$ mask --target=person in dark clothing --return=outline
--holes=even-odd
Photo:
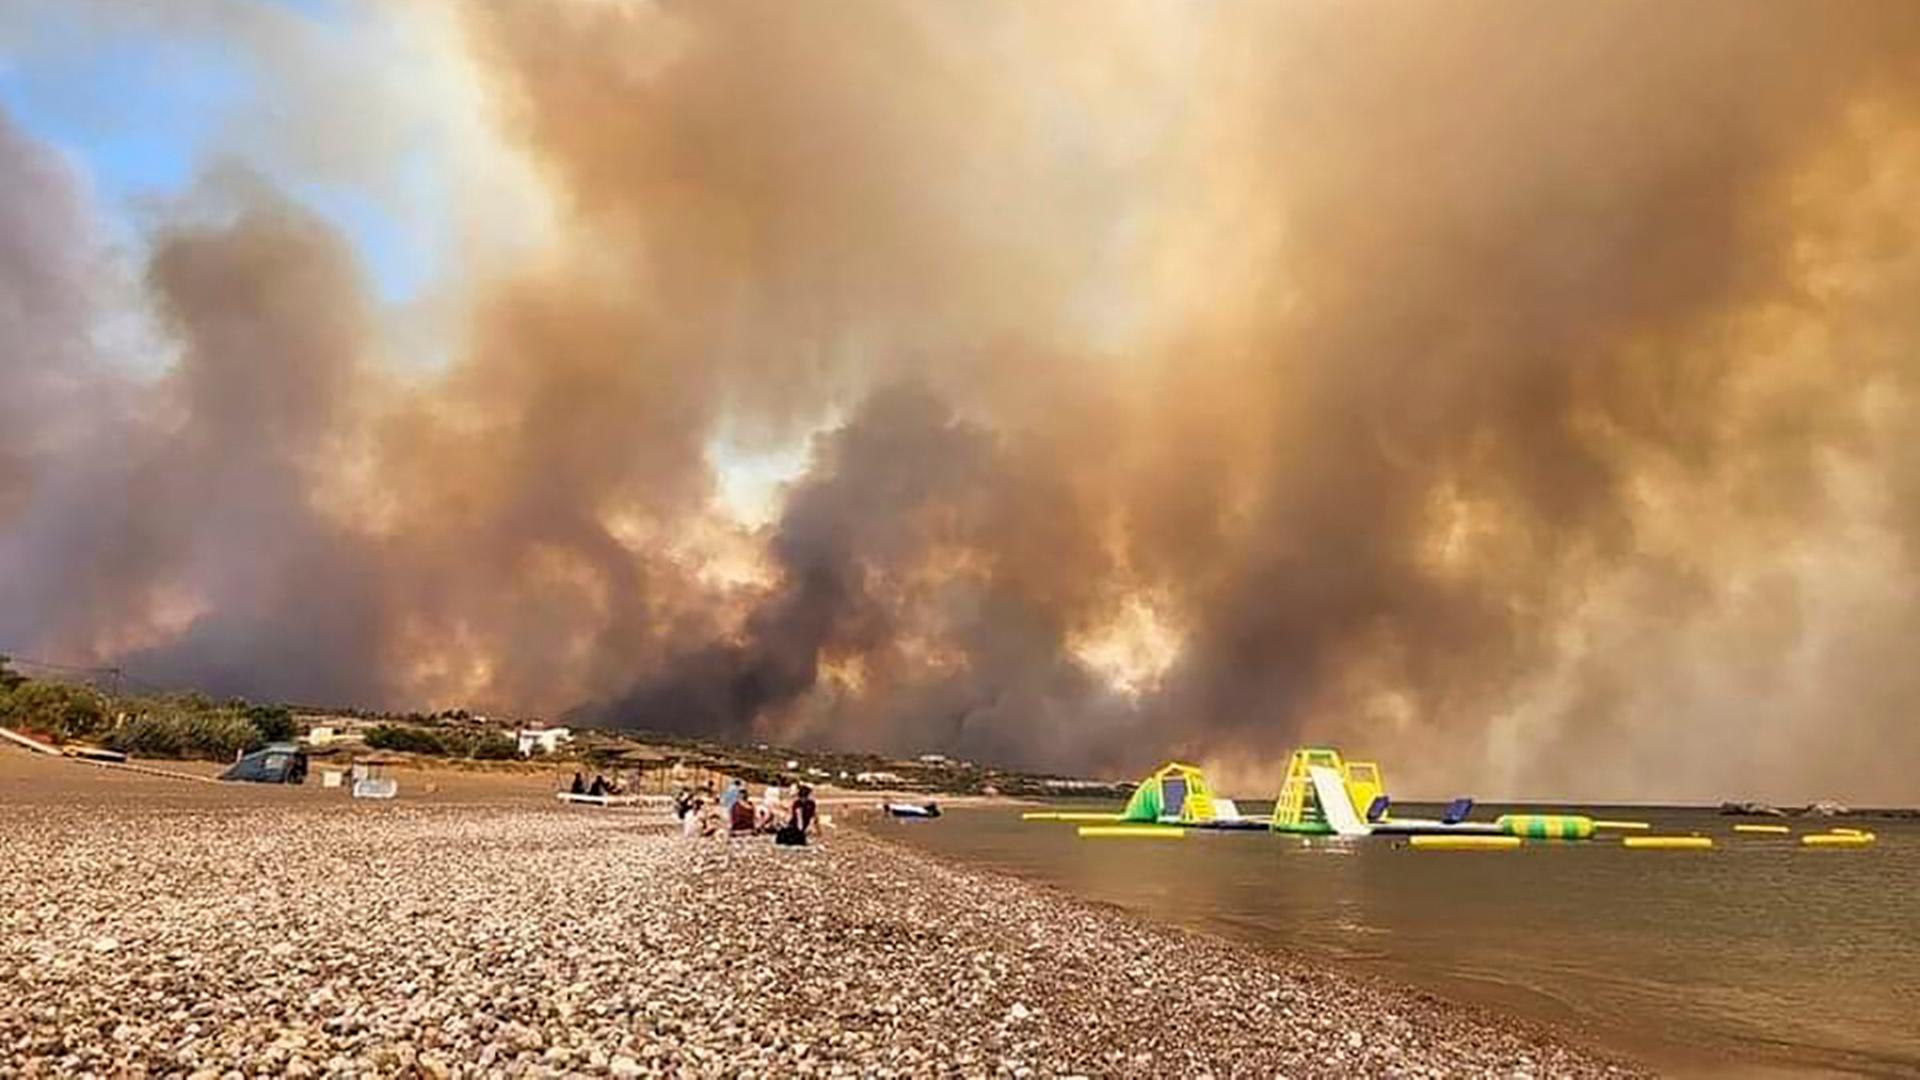
[[[607,782],[603,776],[597,774],[588,790],[588,795],[599,797],[607,795],[608,791],[608,787]]]
[[[755,827],[755,811],[750,801],[744,797],[744,792],[728,808],[730,831],[734,833],[752,833]]]
[[[817,806],[807,785],[798,785],[789,820],[775,835],[776,844],[787,846],[803,846],[807,844],[812,829],[817,819]]]
[[[585,794],[587,789],[583,775],[577,770],[573,777],[570,789],[570,794],[579,795]]]
[[[798,786],[792,812],[792,819],[802,832],[810,835],[817,818],[817,805],[811,794],[810,786],[802,784]]]

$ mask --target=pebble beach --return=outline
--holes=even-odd
[[[188,783],[0,753],[0,1077],[105,1076],[1184,1076],[1634,1076],[1641,1070],[1523,1023],[1283,956],[1156,925],[1005,876],[948,864],[888,842],[844,805],[822,844],[782,850],[761,839],[686,840],[635,813],[563,807],[531,790],[410,799],[359,805],[329,792]]]

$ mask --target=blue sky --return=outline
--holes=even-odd
[[[275,179],[286,192],[336,224],[353,242],[380,298],[397,303],[413,298],[433,276],[435,252],[428,228],[409,228],[370,193],[279,174],[269,162],[252,159],[225,139],[238,117],[261,106],[264,81],[252,58],[234,49],[229,42],[211,35],[104,32],[100,22],[75,13],[78,9],[49,4],[26,16],[19,42],[0,55],[0,105],[25,131],[65,153],[88,177],[97,205],[115,241],[136,243],[140,205],[187,189],[210,158],[236,158]],[[311,21],[315,33],[340,32],[346,9],[327,0],[287,0],[282,5]],[[417,189],[432,182],[424,153],[416,160],[396,162],[402,184]]]

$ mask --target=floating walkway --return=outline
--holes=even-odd
[[[1410,836],[1408,843],[1417,850],[1468,851],[1500,851],[1520,848],[1524,842],[1519,836],[1505,835],[1448,835],[1422,834]]]
[[[1709,849],[1714,846],[1713,838],[1697,836],[1631,836],[1623,838],[1621,842],[1624,847],[1631,849],[1674,850],[1686,850]]]
[[[1853,848],[1870,846],[1876,842],[1874,833],[1852,830],[1843,832],[1837,830],[1829,833],[1804,835],[1799,839],[1803,846],[1817,848]]]
[[[1188,830],[1178,826],[1121,824],[1117,825],[1083,825],[1078,827],[1077,836],[1084,838],[1131,838],[1164,839],[1183,838]]]

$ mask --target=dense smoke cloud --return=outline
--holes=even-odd
[[[352,248],[263,176],[309,167],[284,140],[235,135],[262,173],[216,168],[147,235],[139,307],[170,353],[132,373],[95,330],[129,304],[101,262],[79,179],[10,127],[0,128],[0,376],[0,644],[125,663],[152,679],[317,701],[564,711],[638,727],[973,755],[1064,769],[1133,769],[1171,752],[1208,760],[1236,787],[1264,784],[1292,744],[1320,740],[1384,758],[1402,790],[1635,797],[1809,796],[1911,801],[1920,683],[1901,656],[1920,628],[1920,458],[1904,435],[1919,404],[1920,11],[1908,3],[1297,7],[849,3],[820,8],[560,1],[404,8],[419,51],[472,82],[457,96],[534,175],[545,205],[500,214],[550,224],[507,257],[477,212],[435,293],[432,365],[370,295]],[[280,92],[351,140],[317,87],[348,49],[304,45],[296,22],[231,35],[296,62]],[[791,451],[803,462],[762,521],[721,498],[744,460]]]

